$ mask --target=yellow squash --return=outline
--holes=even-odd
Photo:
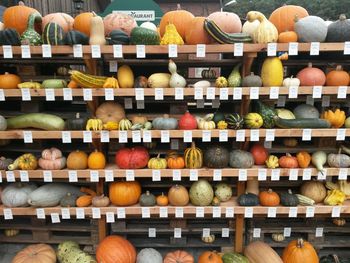
[[[322,118],[329,121],[331,124],[333,128],[339,128],[343,126],[345,122],[346,117],[345,112],[340,110],[341,109],[336,109],[335,111],[329,110],[325,111],[323,114]]]
[[[117,122],[109,121],[103,125],[103,129],[106,130],[110,131],[113,130],[118,130],[119,126],[119,123]]]
[[[127,65],[123,65],[118,69],[117,76],[118,81],[120,89],[121,88],[133,88],[134,86],[134,75],[132,69]]]
[[[103,123],[101,119],[89,119],[87,122],[86,126],[86,130],[89,131],[98,131],[103,129]]]
[[[346,198],[346,194],[341,191],[336,189],[332,190],[329,190],[325,199],[324,198],[324,203],[327,205],[335,206],[338,205],[342,205],[344,202]]]
[[[113,77],[108,77],[110,78],[107,78],[103,86],[103,88],[119,88],[118,80],[117,79]]]
[[[184,42],[182,38],[178,32],[174,24],[169,24],[166,26],[166,30],[165,33],[162,38],[160,44],[163,45],[167,45],[171,44],[182,45],[184,44]]]
[[[148,87],[151,88],[169,88],[170,81],[171,75],[167,73],[153,73],[148,79]]]
[[[158,154],[157,157],[151,158],[148,162],[148,168],[153,169],[166,169],[167,167],[167,160],[164,158],[160,158],[160,154]]]
[[[279,86],[281,86],[283,82],[283,67],[282,63],[279,58],[275,57],[276,58],[266,58],[263,64],[261,72],[261,77],[263,84],[264,87]]]
[[[276,27],[260,12],[256,11],[249,11],[247,15],[247,19],[249,22],[253,22],[257,20],[261,23],[257,26],[256,30],[252,33],[252,38],[254,43],[266,43],[277,42],[278,36],[278,31]]]
[[[265,162],[265,163],[267,167],[267,168],[274,169],[278,167],[279,167],[279,160],[277,156],[273,155],[269,155],[268,159]]]

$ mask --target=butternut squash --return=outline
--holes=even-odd
[[[91,18],[90,35],[89,44],[92,45],[106,45],[105,33],[103,19],[99,16],[98,16],[94,13],[93,12],[93,17]]]

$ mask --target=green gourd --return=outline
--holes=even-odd
[[[118,44],[125,45],[129,44],[130,40],[130,36],[129,38],[128,34],[121,30],[112,30],[110,34],[109,33],[109,38],[107,39],[110,45],[114,45]]]
[[[225,120],[225,115],[221,112],[217,111],[219,112],[215,112],[213,117],[213,121],[215,122],[216,125],[219,121]]]
[[[75,118],[69,119],[66,120],[65,125],[65,129],[68,130],[85,130],[86,125],[87,121],[87,118],[82,118],[80,115],[80,113],[76,113]]]
[[[155,118],[152,122],[152,125],[153,129],[160,130],[172,130],[177,129],[178,125],[178,123],[177,119],[173,118],[170,118],[169,115],[165,114],[163,117],[159,117]]]
[[[225,147],[218,145],[213,145],[208,148],[204,153],[204,161],[205,165],[209,168],[224,168],[228,166],[229,160],[229,152]]]
[[[8,29],[1,30],[0,33],[0,45],[6,45],[17,46],[21,45],[20,36],[16,30],[11,28],[6,28]]]
[[[79,44],[84,45],[88,45],[89,43],[89,37],[87,36],[83,33],[79,31],[75,30],[70,30],[72,31],[68,31],[66,35],[65,34],[64,42],[66,45],[70,45],[71,46]]]
[[[229,165],[233,168],[251,168],[254,164],[254,159],[251,153],[246,151],[240,150],[233,150],[230,152],[230,156]]]
[[[257,101],[257,112],[262,116],[263,120],[263,127],[269,129],[273,128],[275,125],[274,117],[276,116],[276,112],[274,108],[267,105],[259,101]]]
[[[136,27],[132,29],[130,36],[130,43],[133,45],[159,45],[160,43],[160,38],[158,32],[155,31],[150,29],[140,27]]]
[[[283,206],[287,206],[291,207],[296,206],[299,204],[299,200],[297,196],[293,194],[291,190],[288,190],[288,192],[281,193],[279,194],[281,202],[281,203]]]
[[[42,18],[40,14],[38,13],[32,13],[28,18],[27,27],[26,31],[21,35],[21,40],[22,44],[35,45],[33,46],[41,45],[42,43],[42,39],[41,35],[36,32],[35,29],[35,23],[40,23],[42,22]]]
[[[342,42],[349,41],[350,39],[350,19],[347,19],[345,14],[341,14],[338,20],[332,23],[328,26],[326,42]]]
[[[250,75],[244,77],[242,81],[242,86],[245,87],[262,87],[262,80],[260,76],[254,74],[254,72],[251,72]]]
[[[60,206],[63,207],[75,207],[76,205],[77,196],[75,195],[70,194],[72,193],[67,193],[60,201]]]
[[[241,84],[242,79],[241,75],[239,71],[239,69],[241,65],[241,63],[238,63],[234,68],[228,78],[228,86],[231,87],[239,87]]]
[[[228,127],[229,129],[233,129],[237,130],[242,128],[244,123],[244,120],[241,115],[237,113],[232,113],[234,114],[228,114],[225,119],[226,123],[227,121]]]
[[[191,187],[189,192],[190,200],[193,205],[200,206],[206,206],[210,205],[214,197],[214,192],[212,187],[207,180],[203,179],[201,179],[194,183],[193,183]]]
[[[55,45],[63,45],[64,43],[64,31],[62,27],[59,24],[55,23],[47,23],[43,31],[42,36],[43,42],[44,44]]]
[[[259,197],[256,195],[252,193],[246,193],[239,196],[237,201],[240,206],[255,206],[259,205]]]
[[[156,197],[148,191],[145,192],[147,193],[145,193],[140,196],[140,201],[139,199],[140,206],[155,206],[156,204]]]
[[[214,193],[215,195],[220,201],[225,202],[231,199],[233,193],[232,190],[231,186],[229,184],[222,182],[215,185],[214,189]]]
[[[63,130],[64,128],[65,123],[63,119],[57,116],[51,114],[39,113],[27,113],[29,114],[24,114],[14,117],[7,119],[7,128],[10,129],[36,128],[38,129],[47,130]]]

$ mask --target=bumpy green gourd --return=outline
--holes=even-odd
[[[42,18],[40,14],[38,13],[32,13],[28,18],[27,27],[26,31],[21,35],[21,40],[22,44],[35,45],[33,46],[41,45],[42,43],[42,39],[41,35],[36,32],[34,27],[36,22],[40,23],[42,20]]]

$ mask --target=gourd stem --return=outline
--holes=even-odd
[[[339,17],[340,22],[341,21],[345,21],[346,19],[346,15],[345,14],[341,14]]]
[[[297,247],[299,248],[303,248],[304,244],[304,240],[301,238],[300,237],[297,241]]]
[[[160,158],[160,154],[159,152],[156,158],[158,158],[156,159]]]
[[[196,142],[192,142],[191,144],[191,148],[194,149],[196,148],[195,143]]]
[[[341,65],[337,65],[336,67],[336,71],[342,71],[342,66]]]
[[[334,260],[335,260],[335,263],[340,263],[338,256],[335,254],[332,255]]]
[[[80,117],[80,113],[78,111],[76,114],[76,119],[79,119]]]
[[[146,193],[146,195],[150,195],[150,191],[147,190]]]
[[[288,193],[291,194],[292,194],[292,190],[290,189],[288,189]]]
[[[272,193],[274,191],[272,189],[268,189],[268,193]]]

